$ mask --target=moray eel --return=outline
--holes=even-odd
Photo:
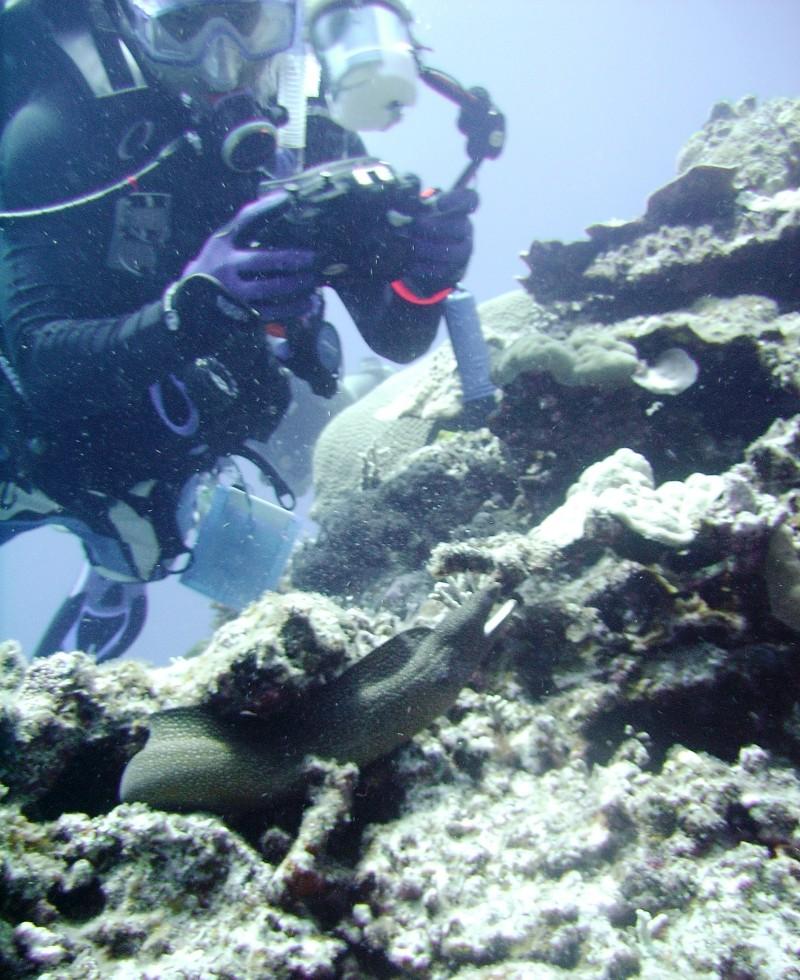
[[[306,756],[312,755],[363,766],[411,738],[449,708],[489,648],[497,628],[514,605],[509,601],[487,622],[499,590],[492,585],[449,613],[435,629],[417,628],[400,633],[333,680],[299,702],[297,706],[265,722],[248,717],[224,721],[201,707],[178,708],[155,713],[150,719],[150,735],[143,749],[131,759],[122,777],[120,796],[123,801],[141,801],[161,809],[196,809],[227,813],[262,808],[299,789],[303,782]]]

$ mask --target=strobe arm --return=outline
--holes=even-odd
[[[458,128],[467,138],[467,152],[470,162],[454,184],[454,188],[466,186],[473,177],[484,159],[496,159],[504,148],[506,128],[505,117],[493,103],[487,90],[481,87],[466,89],[451,76],[441,70],[422,65],[420,69],[420,77],[433,90],[459,106]]]

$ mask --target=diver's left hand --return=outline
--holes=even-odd
[[[420,214],[398,232],[409,240],[410,257],[402,278],[415,292],[427,296],[456,285],[465,273],[473,248],[473,231],[469,215],[476,210],[479,201],[477,193],[469,187],[436,194],[426,203]]]

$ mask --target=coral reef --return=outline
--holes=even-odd
[[[760,108],[751,98],[734,105],[719,103],[702,132],[693,137],[680,157],[681,174],[673,184],[652,196],[642,220],[589,227],[590,240],[565,245],[559,242],[534,242],[526,257],[531,272],[525,285],[541,302],[578,301],[607,323],[633,312],[656,312],[684,307],[705,295],[736,296],[747,293],[766,294],[786,302],[798,301],[797,279],[792,273],[797,252],[800,215],[795,189],[798,178],[798,139],[800,116],[796,100],[775,100]]]
[[[11,641],[0,645],[0,973],[10,977],[212,980],[228,977],[522,980],[695,977],[710,980],[793,980],[800,975],[800,490],[800,296],[794,271],[800,262],[800,101],[721,103],[683,152],[676,180],[653,194],[639,220],[594,226],[582,243],[533,243],[524,288],[480,307],[501,397],[485,429],[464,428],[449,350],[383,383],[328,426],[316,453],[319,535],[295,555],[285,593],[266,595],[217,631],[205,651],[155,670],[136,663],[96,664],[78,651],[27,664]],[[178,711],[275,735],[301,775],[286,798],[258,799],[245,814],[204,798],[217,815],[169,812],[117,800],[121,775],[165,715]],[[406,740],[403,706],[416,718],[437,679],[412,655],[424,647],[397,637],[442,637],[456,601],[469,611],[490,576],[517,602],[488,656],[476,635],[453,644],[439,677],[447,694]],[[382,651],[408,653],[414,666],[384,719],[345,694]],[[362,746],[375,731],[375,752],[324,753],[321,740],[327,721]],[[385,727],[402,737],[382,742]]]
[[[93,818],[71,812],[48,824],[34,823],[9,807],[0,826],[0,845],[4,851],[3,884],[4,929],[0,937],[0,957],[4,976],[72,977],[153,976],[211,976],[280,976],[329,977],[343,946],[306,919],[275,908],[267,900],[274,877],[273,870],[254,850],[216,821],[199,815],[167,815],[138,804],[117,807],[111,813]],[[138,963],[135,973],[127,964]]]

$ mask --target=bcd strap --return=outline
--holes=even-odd
[[[104,0],[89,0],[90,26],[91,33],[114,93],[139,88],[146,87],[146,82],[136,62],[120,36],[118,27],[110,15]]]
[[[24,432],[29,427],[26,422],[28,403],[20,378],[10,361],[4,354],[0,353],[0,404],[2,408],[0,415],[0,479],[4,482],[16,479],[26,483],[24,475],[18,472]],[[27,433],[27,439],[31,437],[32,433]]]

